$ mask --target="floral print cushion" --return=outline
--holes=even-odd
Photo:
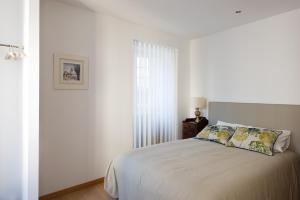
[[[274,130],[266,129],[253,128],[241,127],[237,127],[236,131],[232,137],[226,145],[227,146],[232,147],[236,147],[249,150],[259,152],[268,155],[273,155],[273,150],[274,142],[275,144],[277,137],[283,132]]]
[[[205,139],[217,142],[222,144],[226,144],[227,142],[235,132],[235,129],[229,126],[210,125],[203,129],[196,137],[201,139]]]

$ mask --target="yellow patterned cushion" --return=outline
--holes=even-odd
[[[235,131],[235,129],[229,126],[210,125],[203,129],[196,137],[200,139],[205,139],[217,142],[222,144],[226,144],[227,142],[234,133]]]
[[[258,152],[268,155],[273,155],[273,147],[277,137],[283,132],[274,130],[267,129],[251,128],[241,127],[237,127],[237,128],[234,134],[227,144],[226,146],[240,148]]]

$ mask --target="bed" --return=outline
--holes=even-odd
[[[122,155],[111,162],[105,180],[105,190],[113,197],[122,200],[223,200],[267,200],[300,199],[300,165],[297,130],[300,130],[299,124],[293,121],[290,116],[300,118],[300,106],[253,104],[241,104],[233,103],[211,102],[209,106],[209,121],[214,124],[217,120],[232,121],[260,126],[286,129],[290,128],[293,133],[292,148],[282,153],[278,153],[273,156],[268,156],[255,152],[229,147],[209,141],[203,141],[195,138],[156,145],[151,147],[138,149]]]

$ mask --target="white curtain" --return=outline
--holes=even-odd
[[[134,148],[138,148],[169,141],[175,140],[177,136],[177,64],[178,50],[174,48],[158,45],[146,43],[139,41],[134,41],[135,61],[135,77],[134,128]]]

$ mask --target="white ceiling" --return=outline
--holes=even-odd
[[[86,7],[96,12],[108,13],[108,14],[131,21],[135,23],[148,26],[189,38],[194,38],[203,36],[261,19],[269,17],[288,11],[295,9],[300,8],[300,0],[63,0],[64,2],[78,5]],[[235,10],[242,10],[242,14],[235,14]]]

